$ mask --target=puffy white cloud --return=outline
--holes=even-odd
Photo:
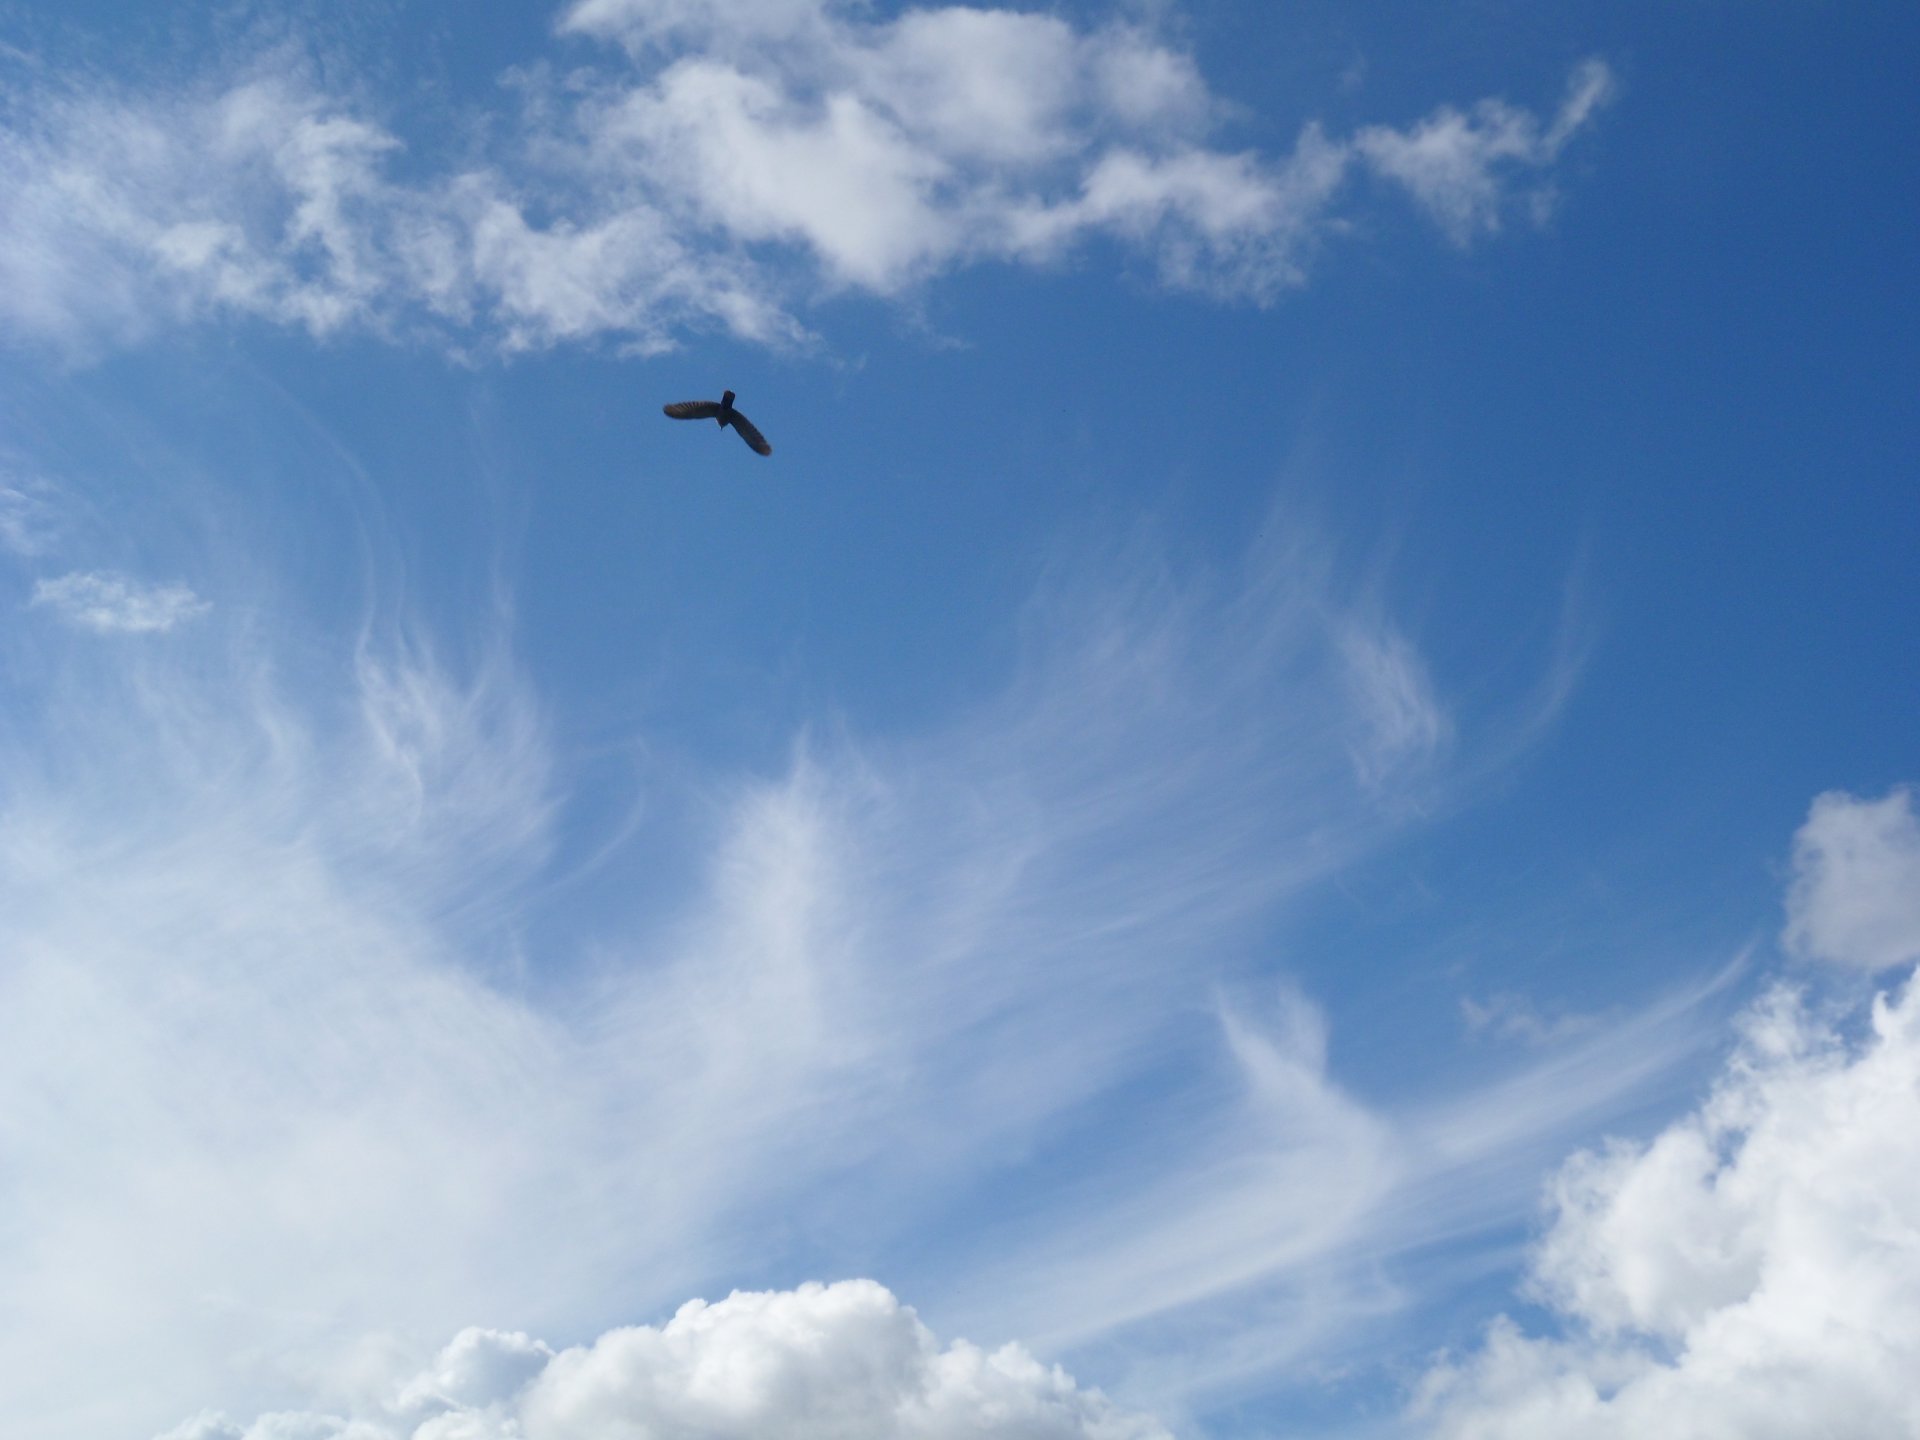
[[[63,576],[37,581],[30,604],[36,607],[46,607],[71,624],[103,634],[125,634],[165,632],[204,614],[212,607],[184,585],[143,585],[125,576],[108,572],[73,572]]]
[[[326,93],[283,54],[243,74],[169,93],[80,92],[30,80],[0,130],[0,331],[83,350],[136,338],[161,324],[240,314],[331,336],[349,328],[512,350],[606,336],[640,351],[660,350],[688,329],[719,328],[768,344],[803,341],[795,305],[824,287],[889,295],[957,266],[983,260],[1050,262],[1093,235],[1113,236],[1139,251],[1169,284],[1262,303],[1301,280],[1314,243],[1338,226],[1333,206],[1356,163],[1409,190],[1459,241],[1495,226],[1518,177],[1547,168],[1607,91],[1605,67],[1589,62],[1552,123],[1499,101],[1439,110],[1407,131],[1374,126],[1345,141],[1309,125],[1285,155],[1223,150],[1209,141],[1221,109],[1190,56],[1132,23],[1079,28],[1055,16],[1004,9],[928,5],[879,21],[858,7],[789,0],[730,7],[719,24],[710,6],[655,0],[583,0],[562,19],[563,32],[624,44],[628,61],[573,68],[563,84],[532,70],[514,88],[525,107],[489,127],[501,139],[490,156],[445,167],[418,153],[362,105]]]
[[[588,1345],[554,1352],[523,1335],[470,1329],[373,1413],[346,1416],[273,1412],[244,1427],[206,1413],[170,1433],[168,1440],[485,1440],[594,1440],[615,1435],[675,1440],[753,1440],[774,1433],[800,1440],[1168,1440],[1168,1432],[1149,1416],[1123,1410],[1012,1344],[987,1352],[962,1340],[943,1346],[910,1309],[872,1280],[855,1280],[778,1292],[736,1292],[720,1302],[689,1301],[665,1325],[614,1329]]]
[[[1331,205],[1356,158],[1409,189],[1462,239],[1450,197],[1472,188],[1475,219],[1490,223],[1506,199],[1506,173],[1548,166],[1597,105],[1608,73],[1596,61],[1582,67],[1567,103],[1551,126],[1501,102],[1485,102],[1470,121],[1445,108],[1410,134],[1374,126],[1350,143],[1331,140],[1309,125],[1290,154],[1276,158],[1212,148],[1206,142],[1218,106],[1190,58],[1129,24],[1081,31],[1050,15],[961,7],[913,9],[882,23],[840,4],[749,6],[740,25],[701,30],[701,46],[587,115],[587,134],[663,204],[747,244],[781,238],[811,250],[829,282],[889,293],[950,265],[977,258],[1047,259],[1091,234],[1115,234],[1146,252],[1170,284],[1263,302],[1301,279],[1310,245],[1331,226]],[[625,38],[641,56],[693,33],[682,6],[588,1],[570,14],[571,29]]]
[[[1793,953],[1867,971],[1920,962],[1920,817],[1915,816],[1913,791],[1902,786],[1875,802],[1832,791],[1817,798],[1793,845],[1794,878],[1788,896],[1785,941]]]
[[[1820,1435],[1843,1440],[1920,1433],[1920,1395],[1911,1360],[1920,1350],[1920,987],[1910,979],[1901,991],[1874,1001],[1868,1030],[1856,1040],[1839,1020],[1819,1018],[1791,993],[1774,991],[1746,1017],[1741,1045],[1709,1101],[1644,1145],[1616,1143],[1568,1162],[1552,1186],[1555,1219],[1534,1257],[1532,1292],[1562,1317],[1563,1338],[1536,1338],[1503,1317],[1477,1352],[1439,1364],[1421,1384],[1414,1411],[1438,1435],[1494,1440],[1504,1436],[1639,1437],[1737,1436],[1752,1440]]]
[[[517,1394],[545,1370],[555,1354],[550,1347],[519,1332],[502,1332],[469,1326],[444,1348],[427,1368],[400,1387],[392,1403],[400,1412],[438,1412],[486,1409]]]

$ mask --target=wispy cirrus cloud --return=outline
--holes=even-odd
[[[1305,1379],[1394,1334],[1408,1313],[1439,1302],[1450,1282],[1407,1280],[1445,1256],[1485,1265],[1486,1246],[1534,1213],[1539,1175],[1595,1124],[1656,1092],[1718,1039],[1717,1000],[1736,971],[1731,967],[1578,1032],[1545,1039],[1527,1061],[1493,1077],[1397,1104],[1366,1103],[1350,1091],[1328,1063],[1331,1028],[1319,1007],[1293,988],[1241,994],[1218,1012],[1231,1083],[1163,1132],[1134,1119],[1135,1144],[1117,1140],[1061,1203],[1057,1226],[1015,1236],[1004,1254],[981,1257],[962,1292],[961,1316],[1010,1315],[1018,1332],[1073,1356],[1096,1356],[1126,1377],[1126,1393],[1169,1416]]]
[[[373,1414],[451,1333],[482,1322],[568,1339],[660,1315],[724,1277],[804,1264],[899,1269],[944,1330],[995,1345],[1022,1332],[1075,1345],[1298,1279],[1369,1245],[1419,1162],[1400,1121],[1357,1102],[1329,1072],[1323,1017],[1303,995],[1265,1004],[1234,957],[1257,918],[1400,832],[1422,810],[1380,790],[1445,791],[1446,755],[1413,758],[1371,788],[1354,773],[1351,748],[1375,723],[1345,681],[1348,611],[1321,547],[1302,537],[1228,575],[1179,574],[1144,545],[1057,570],[1026,611],[1021,659],[1002,691],[923,733],[887,738],[824,731],[770,776],[681,777],[702,801],[673,812],[671,842],[693,854],[691,887],[638,911],[605,902],[563,927],[578,947],[516,967],[510,949],[540,916],[568,768],[504,642],[453,668],[404,626],[376,626],[348,651],[305,640],[293,667],[240,610],[205,615],[191,658],[163,646],[109,655],[41,632],[60,664],[21,667],[49,683],[0,730],[9,785],[0,829],[0,1090],[9,1095],[1,1409],[50,1438],[161,1430],[199,1412]],[[1046,1189],[1020,1232],[959,1231],[939,1264],[915,1257],[922,1229],[957,1203],[982,1205],[1064,1141],[1095,1178],[1138,1165],[1169,1178],[1120,1207]],[[1190,1074],[1161,1111],[1110,1128],[1098,1117],[1147,1071]],[[1304,1161],[1340,1176],[1353,1202],[1337,1224],[1296,1181]],[[102,1363],[133,1379],[103,1395],[91,1380]],[[854,1196],[865,1219],[857,1247],[843,1233]],[[646,862],[616,848],[602,870]]]
[[[119,573],[80,571],[36,582],[30,605],[47,608],[71,625],[103,634],[136,634],[163,633],[206,614],[212,606],[182,584],[143,584]]]
[[[1493,99],[1464,111],[1446,106],[1406,130],[1373,125],[1344,140],[1312,125],[1280,156],[1221,147],[1221,106],[1190,56],[1138,24],[1078,28],[1054,16],[1000,9],[922,6],[879,21],[852,7],[815,0],[744,8],[720,26],[675,6],[580,3],[560,17],[562,35],[625,51],[572,70],[563,86],[529,73],[492,154],[439,168],[420,154],[362,104],[325,91],[288,57],[166,91],[84,92],[31,76],[0,129],[0,174],[11,200],[0,226],[0,323],[13,337],[81,350],[220,315],[262,319],[326,336],[354,329],[506,351],[603,338],[644,352],[669,347],[685,332],[712,328],[770,344],[801,340],[796,304],[824,290],[891,296],[955,268],[987,260],[1053,264],[1093,236],[1115,237],[1144,257],[1168,284],[1264,304],[1302,280],[1352,175],[1368,171],[1409,193],[1463,244],[1527,198],[1609,93],[1605,66],[1587,62],[1551,120]]]
[[[1350,624],[1342,638],[1341,649],[1357,712],[1365,718],[1364,729],[1351,750],[1356,771],[1366,785],[1378,785],[1397,771],[1429,762],[1451,734],[1452,722],[1435,695],[1423,662],[1406,638],[1391,627],[1357,622]]]
[[[51,501],[52,487],[37,475],[16,472],[0,463],[0,547],[18,556],[34,556],[47,548],[56,529],[55,508]]]

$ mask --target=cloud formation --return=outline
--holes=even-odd
[[[1787,898],[1787,923],[1783,937],[1790,951],[1803,957],[1869,971],[1920,963],[1920,817],[1915,816],[1913,791],[1902,786],[1875,802],[1832,791],[1817,798],[1793,845],[1793,883]]]
[[[1325,1018],[1308,999],[1241,988],[1237,941],[1269,908],[1392,838],[1447,790],[1449,750],[1392,744],[1393,766],[1364,782],[1353,761],[1382,743],[1378,703],[1348,682],[1353,625],[1321,543],[1275,537],[1233,577],[1176,573],[1146,546],[1059,567],[1027,608],[1006,686],[926,731],[892,738],[816,735],[767,775],[653,775],[655,826],[595,858],[609,880],[596,903],[544,907],[570,778],[536,696],[501,638],[470,637],[468,666],[449,666],[405,624],[374,622],[349,646],[264,625],[261,598],[204,616],[191,646],[78,647],[54,626],[15,627],[19,696],[0,729],[0,951],[0,1091],[10,1096],[0,1409],[49,1440],[154,1432],[209,1404],[236,1414],[358,1414],[424,1365],[421,1343],[479,1321],[574,1337],[663,1310],[714,1281],[844,1252],[851,1196],[863,1217],[857,1246],[958,1332],[988,1340],[1088,1337],[1249,1293],[1404,1232],[1382,1204],[1489,1153],[1471,1137],[1434,1159],[1329,1074]],[[1454,1117],[1499,1148],[1552,1130],[1576,1106],[1606,1105],[1672,1046],[1631,1038],[1562,1081],[1530,1085],[1524,1118]],[[915,1238],[957,1203],[987,1207],[1068,1143],[1094,1190],[1025,1207],[1017,1235],[961,1227],[933,1260]],[[1125,1098],[1145,1073],[1182,1076],[1151,1114]],[[677,883],[655,890],[650,843],[685,856]],[[127,1383],[96,1394],[92,1367],[109,1362]],[[1327,1213],[1329,1171],[1350,1203]]]
[[[1909,977],[1901,989],[1873,1001],[1869,1031],[1858,1038],[1784,989],[1774,991],[1746,1016],[1739,1048],[1707,1102],[1644,1145],[1617,1142],[1569,1161],[1551,1187],[1555,1219],[1534,1257],[1530,1291],[1560,1316],[1565,1338],[1535,1337],[1504,1316],[1492,1326],[1481,1349],[1435,1367],[1421,1384],[1414,1409],[1435,1436],[1482,1440],[1549,1434],[1587,1440],[1735,1435],[1754,1440],[1820,1435],[1850,1440],[1920,1431],[1920,1401],[1910,1362],[1920,1343],[1920,987]]]
[[[1499,229],[1508,201],[1506,180],[1516,172],[1545,170],[1614,92],[1610,69],[1595,59],[1576,66],[1558,114],[1544,127],[1536,116],[1498,100],[1484,100],[1467,113],[1446,105],[1405,131],[1369,126],[1355,138],[1355,148],[1378,173],[1404,186],[1455,243],[1464,246],[1477,236]],[[1551,201],[1550,191],[1535,191],[1530,200],[1537,213]]]
[[[71,625],[103,634],[163,633],[205,614],[212,607],[185,585],[144,585],[116,572],[73,572],[36,582],[30,605],[49,609]]]
[[[356,103],[320,88],[289,56],[166,92],[81,92],[31,80],[0,126],[0,333],[75,349],[134,340],[159,326],[223,315],[257,318],[327,336],[353,329],[507,351],[601,338],[644,352],[668,348],[687,330],[718,330],[776,345],[803,338],[796,306],[824,291],[888,295],[981,260],[1051,264],[1097,235],[1121,241],[1174,286],[1264,304],[1303,279],[1309,254],[1337,224],[1336,201],[1357,171],[1405,191],[1459,244],[1495,229],[1513,205],[1538,210],[1541,178],[1610,92],[1604,65],[1585,62],[1550,120],[1497,100],[1441,109],[1404,130],[1375,124],[1344,140],[1309,124],[1285,155],[1220,148],[1221,106],[1189,56],[1135,23],[1080,28],[1049,14],[961,6],[910,8],[884,21],[832,0],[786,0],[731,8],[720,26],[700,6],[584,0],[561,17],[562,36],[598,45],[599,65],[572,68],[563,84],[536,70],[520,77],[520,109],[495,119],[493,153],[440,166]]]
[[[389,1392],[377,1408],[347,1416],[280,1412],[241,1425],[211,1412],[176,1427],[161,1440],[290,1440],[297,1436],[353,1437],[357,1440],[594,1440],[613,1435],[753,1440],[776,1433],[799,1440],[1171,1440],[1168,1432],[1150,1417],[1124,1410],[1013,1344],[988,1352],[961,1340],[943,1346],[911,1310],[873,1281],[855,1280],[778,1292],[736,1292],[718,1303],[688,1302],[665,1325],[619,1328],[586,1345],[556,1352],[522,1334],[466,1329],[422,1373]]]
[[[1435,696],[1423,662],[1406,638],[1390,627],[1351,624],[1340,641],[1349,685],[1358,712],[1366,718],[1364,737],[1353,747],[1353,764],[1364,784],[1377,787],[1401,768],[1427,763],[1449,738],[1452,722]]]

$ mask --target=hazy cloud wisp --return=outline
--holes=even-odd
[[[102,634],[163,633],[205,614],[212,606],[183,584],[146,585],[112,572],[74,572],[36,582],[30,605],[47,608],[72,625]]]

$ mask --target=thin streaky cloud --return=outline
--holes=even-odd
[[[765,1238],[832,1225],[858,1193],[883,1253],[943,1209],[1150,1066],[1197,1061],[1238,1078],[1181,1099],[1200,1112],[1130,1132],[1158,1168],[1202,1163],[1145,1211],[1099,1222],[1142,1289],[1125,1314],[1210,1304],[1255,1274],[1305,1265],[1334,1242],[1308,1212],[1269,1213],[1289,1154],[1368,1162],[1357,1210],[1401,1164],[1394,1134],[1327,1075],[1317,1013],[1304,998],[1186,1027],[1181,997],[1218,974],[1253,917],[1402,831],[1418,807],[1383,805],[1353,775],[1349,746],[1372,724],[1340,682],[1343,615],[1318,547],[1302,540],[1237,588],[1179,575],[1137,550],[1053,578],[1026,613],[1023,657],[1003,694],[927,735],[804,742],[784,772],[727,786],[704,824],[695,888],[661,910],[575,917],[587,955],[548,955],[538,997],[495,988],[481,945],[525,920],[567,798],[537,694],[506,658],[453,671],[406,628],[376,628],[332,664],[285,669],[235,621],[211,625],[193,665],[155,646],[120,664],[91,647],[70,659],[40,727],[7,734],[10,789],[0,820],[0,942],[15,956],[0,1013],[0,1086],[32,1100],[9,1115],[20,1178],[0,1259],[14,1279],[0,1407],[57,1437],[82,1354],[148,1380],[116,1392],[119,1418],[164,1427],[211,1405],[244,1415],[297,1406],[339,1415],[373,1342],[425,1364],[417,1345],[504,1312],[537,1333],[575,1335],[666,1312],[714,1276],[769,1262]],[[1040,1320],[1036,1278],[1060,1275],[1087,1215],[1043,1208],[1032,1241],[1054,1264],[1029,1268],[1000,1314]],[[301,1385],[274,1368],[231,1356],[301,1356]]]
[[[53,501],[54,488],[47,481],[29,473],[19,473],[0,464],[0,547],[18,556],[34,557],[49,548],[58,530],[56,506]]]
[[[995,1314],[1018,1333],[1071,1355],[1121,1349],[1142,1382],[1166,1390],[1166,1358],[1191,1353],[1196,1337],[1274,1325],[1273,1316],[1310,1296],[1327,1321],[1319,1340],[1296,1334],[1293,1348],[1240,1364],[1221,1358],[1185,1385],[1186,1398],[1244,1383],[1250,1375],[1306,1371],[1342,1344],[1342,1315],[1377,1324],[1411,1303],[1382,1290],[1380,1270],[1525,1222],[1534,1212],[1540,1166],[1560,1157],[1596,1121],[1664,1088],[1723,1034],[1718,1001],[1738,968],[1729,965],[1707,984],[1685,987],[1578,1035],[1553,1041],[1522,1066],[1428,1102],[1394,1105],[1360,1103],[1326,1068],[1327,1023],[1315,1005],[1288,989],[1267,1003],[1222,1006],[1222,1032],[1239,1086],[1203,1113],[1102,1155],[1082,1192],[1061,1199],[1073,1222],[1040,1231],[979,1263],[956,1311],[965,1324]]]

